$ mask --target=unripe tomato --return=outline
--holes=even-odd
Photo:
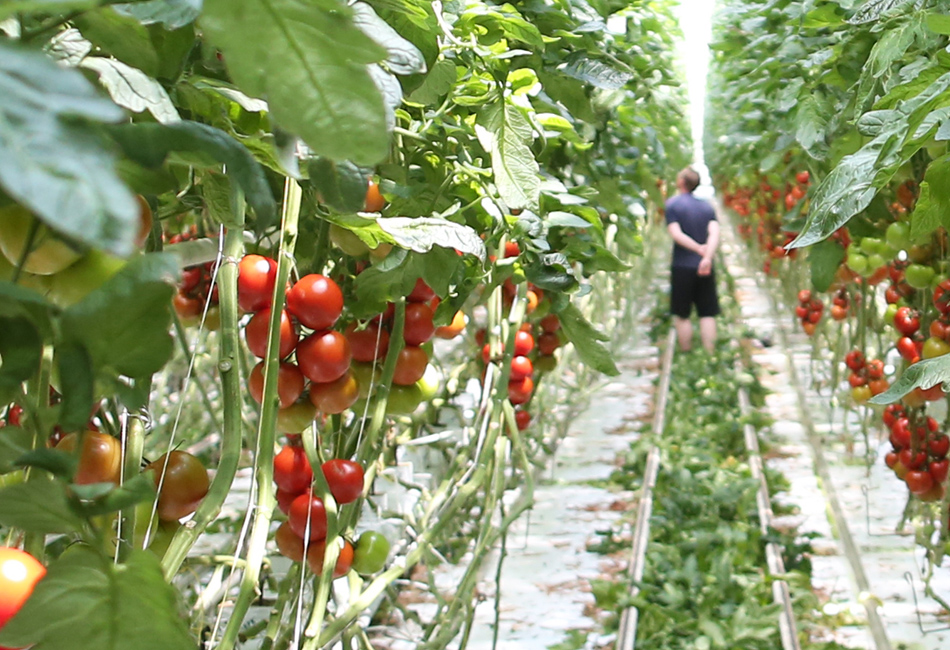
[[[400,351],[396,362],[396,366],[392,380],[393,384],[401,386],[409,386],[414,384],[423,377],[428,363],[428,354],[420,347],[407,345]]]
[[[207,494],[210,483],[207,471],[199,459],[191,454],[178,450],[174,450],[148,465],[144,469],[154,471],[155,484],[159,491],[157,511],[159,518],[163,520],[178,520],[195,512],[201,501]]]
[[[243,257],[238,266],[238,302],[241,309],[250,312],[255,312],[266,307],[270,306],[277,277],[277,262],[270,258],[254,254],[248,254]]]
[[[316,408],[308,401],[299,401],[289,406],[278,410],[277,419],[277,427],[278,431],[283,433],[298,434],[309,428],[316,416]]]
[[[387,414],[396,415],[408,415],[414,412],[424,400],[422,392],[416,383],[404,386],[393,384],[390,389],[387,401],[386,410]]]
[[[319,411],[325,414],[339,414],[354,405],[360,396],[360,386],[354,374],[348,370],[339,378],[330,382],[312,382],[309,391],[310,400]]]
[[[279,366],[277,387],[280,407],[285,408],[295,403],[303,392],[305,383],[304,376],[295,364],[287,362],[281,362]],[[264,362],[262,361],[253,368],[248,379],[248,392],[258,404],[262,403],[264,387]]]
[[[335,579],[343,576],[350,571],[354,556],[354,550],[352,544],[342,538],[336,538],[339,545],[339,553],[334,566],[333,577]],[[310,569],[315,575],[321,575],[323,571],[323,566],[326,550],[326,543],[324,539],[315,543],[311,544],[307,551],[307,562]]]
[[[322,470],[335,501],[339,504],[346,504],[357,500],[362,494],[364,487],[364,470],[358,463],[347,459],[332,459],[323,463]]]
[[[17,614],[32,593],[35,586],[46,574],[46,568],[32,556],[25,552],[16,548],[0,547],[0,629]]]
[[[119,481],[121,468],[122,454],[121,445],[118,440],[109,435],[94,431],[87,431],[82,434],[74,432],[66,435],[56,444],[56,449],[74,454],[82,436],[82,447],[79,462],[73,482],[79,485],[108,482],[116,485]]]
[[[382,195],[377,183],[370,179],[367,184],[367,189],[364,201],[364,212],[379,212],[385,207],[386,203],[385,199]]]
[[[32,240],[32,248],[25,260],[23,270],[29,273],[39,275],[52,275],[65,269],[79,260],[82,254],[80,250],[58,237],[43,224],[39,223]],[[29,237],[35,218],[27,209],[14,204],[0,209],[0,251],[11,264],[17,265],[29,242]]]
[[[941,338],[929,337],[923,344],[921,352],[921,356],[923,359],[927,359],[945,355],[950,351],[950,343],[949,343]]]
[[[303,539],[293,532],[288,521],[284,521],[277,529],[274,534],[274,539],[279,553],[294,562],[299,562],[303,561],[307,550]]]
[[[383,569],[389,556],[390,544],[386,537],[376,531],[366,531],[360,535],[355,545],[352,564],[353,570],[362,575],[372,575]]]
[[[305,326],[311,329],[319,331],[332,327],[342,313],[343,305],[343,295],[338,285],[331,279],[319,274],[309,274],[299,279],[293,286],[287,294],[287,309],[293,315]]]
[[[935,276],[935,272],[934,268],[928,265],[913,263],[908,266],[905,270],[905,280],[910,286],[916,289],[922,289],[929,288]]]

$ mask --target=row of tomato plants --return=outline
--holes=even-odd
[[[277,649],[365,640],[365,611],[416,565],[471,555],[456,597],[444,600],[419,644],[444,648],[471,616],[480,561],[520,510],[496,519],[505,491],[528,479],[544,435],[530,435],[536,383],[557,367],[556,350],[569,340],[578,359],[594,371],[616,372],[606,340],[578,306],[596,274],[624,271],[639,251],[638,224],[664,178],[686,161],[685,121],[671,61],[674,27],[668,2],[640,8],[614,2],[555,11],[546,6],[396,2],[147,2],[117,5],[52,1],[0,10],[0,118],[0,294],[0,400],[5,426],[0,432],[0,530],[18,567],[0,618],[2,644],[68,648],[115,643],[159,648],[193,647],[196,637],[226,649],[251,639]],[[460,435],[439,446],[447,466],[395,533],[378,529],[371,513],[378,479],[399,460],[402,441],[438,430],[449,416]],[[232,491],[239,470],[252,478],[247,496]],[[274,550],[291,560],[289,571],[275,570]],[[259,601],[269,606],[263,617],[249,614]],[[436,335],[455,340],[447,353]]]

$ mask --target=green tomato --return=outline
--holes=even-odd
[[[367,531],[361,534],[354,547],[352,564],[351,568],[361,575],[369,575],[377,573],[385,566],[390,550],[390,544],[386,537],[376,531]]]
[[[126,261],[97,250],[91,250],[72,266],[50,277],[50,287],[48,297],[52,303],[62,308],[67,308],[79,302],[94,290],[98,288],[119,271],[125,265]]]
[[[388,414],[399,415],[407,415],[413,413],[424,400],[422,390],[416,383],[410,386],[403,386],[395,385],[391,386],[387,402],[386,411]]]
[[[880,252],[880,247],[883,242],[877,238],[865,237],[861,239],[859,246],[860,250],[867,255],[871,255]]]
[[[438,392],[443,379],[442,372],[432,364],[428,364],[423,377],[416,382],[416,386],[419,388],[423,401],[429,401],[435,397]]]
[[[868,267],[868,258],[860,253],[851,252],[848,256],[847,263],[848,268],[856,273],[862,274]]]
[[[354,233],[350,230],[336,224],[331,224],[329,230],[329,236],[330,240],[335,246],[348,255],[355,257],[365,256],[370,250],[368,246]]]
[[[376,364],[375,371],[372,363],[358,362],[351,362],[350,370],[351,374],[355,377],[358,383],[360,398],[364,400],[368,398],[372,387],[378,386],[381,375],[381,364]]]
[[[316,415],[316,408],[308,401],[302,401],[278,410],[277,421],[278,431],[284,433],[299,434],[310,427]]]
[[[885,232],[885,238],[888,244],[892,247],[900,250],[909,248],[912,244],[911,235],[911,227],[909,223],[900,221],[892,223],[888,226]]]
[[[78,249],[57,236],[41,222],[36,229],[32,242],[32,248],[26,258],[23,268],[27,272],[39,275],[51,275],[59,272],[76,262],[83,255]],[[16,204],[0,209],[0,251],[11,264],[17,264],[26,248],[35,217],[27,210]]]
[[[886,264],[886,260],[879,254],[876,253],[871,255],[867,259],[867,267],[862,274],[866,277],[868,277],[874,273],[877,269]]]
[[[921,356],[923,359],[927,359],[945,355],[950,351],[950,343],[948,343],[942,339],[933,337],[930,337],[924,341],[922,348]]]
[[[919,264],[915,263],[909,265],[905,270],[905,279],[910,286],[916,289],[924,289],[929,287],[935,275],[935,270],[929,265]]]
[[[884,323],[893,327],[894,323],[894,318],[899,307],[900,306],[896,303],[892,304],[888,304],[883,316]]]

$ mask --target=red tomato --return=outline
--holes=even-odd
[[[313,477],[312,469],[302,447],[294,445],[285,445],[274,458],[273,479],[279,489],[293,495],[299,495],[310,487]]]
[[[803,185],[807,185],[809,182],[809,172],[806,170],[801,170],[796,175],[796,180],[799,184]]]
[[[530,359],[525,356],[515,356],[512,360],[509,378],[511,381],[520,380],[533,374],[533,365]]]
[[[883,361],[879,359],[872,359],[867,362],[866,366],[868,377],[871,379],[879,379],[883,377],[885,368]]]
[[[902,449],[910,446],[911,442],[911,432],[909,419],[902,416],[898,417],[891,429],[892,444],[896,447]]]
[[[330,382],[312,382],[309,391],[310,400],[317,409],[325,414],[339,414],[354,405],[360,396],[360,388],[356,377],[348,370],[339,378]]]
[[[325,539],[327,532],[327,519],[324,501],[308,492],[298,496],[291,504],[288,516],[288,520],[292,531],[302,538],[307,539],[311,543]],[[309,539],[307,535],[309,530]]]
[[[509,381],[508,388],[508,398],[511,403],[517,405],[526,403],[529,400],[534,389],[534,383],[531,377],[526,377],[520,380]]]
[[[267,338],[271,311],[270,307],[265,307],[254,314],[245,327],[245,340],[251,353],[260,358],[266,357],[267,351]],[[286,310],[281,310],[280,325],[279,358],[284,359],[292,353],[297,345],[299,335],[296,327]]]
[[[865,357],[862,351],[855,349],[848,352],[845,357],[845,365],[851,370],[856,372],[865,366]]]
[[[560,329],[561,324],[559,318],[556,314],[550,313],[542,317],[539,323],[543,332],[555,332]]]
[[[330,489],[331,493],[338,504],[345,504],[355,501],[361,496],[364,486],[364,470],[359,464],[351,460],[343,459],[332,459],[323,463],[322,470]]]
[[[305,385],[305,380],[297,365],[289,362],[280,362],[278,377],[278,392],[280,407],[285,408],[296,402],[302,393]],[[248,379],[248,390],[253,399],[259,404],[262,402],[264,386],[264,362],[262,361],[253,368]]]
[[[243,311],[255,312],[271,304],[277,276],[277,264],[275,260],[257,254],[244,255],[238,266],[238,304]]]
[[[297,359],[299,367],[305,376],[313,382],[322,383],[333,381],[343,376],[349,368],[352,359],[352,355],[348,341],[344,335],[334,330],[317,331],[299,342],[297,349]]]
[[[340,548],[338,557],[334,566],[333,577],[336,578],[342,577],[348,573],[352,565],[354,553],[353,547],[351,543],[338,537],[342,544]],[[322,575],[326,549],[325,541],[320,541],[311,545],[307,552],[307,560],[310,570],[317,575]]]
[[[950,451],[950,438],[946,435],[941,434],[931,439],[928,443],[928,448],[931,455],[938,459],[943,459]]]
[[[552,355],[559,346],[560,348],[560,340],[557,334],[549,332],[545,332],[538,337],[538,350],[541,355],[548,356]]]
[[[382,195],[377,183],[370,179],[367,184],[367,189],[364,201],[364,211],[369,212],[379,212],[385,207],[386,203],[385,199]]]
[[[55,449],[69,453],[75,453],[82,436],[82,449],[79,456],[79,463],[73,479],[74,484],[83,485],[97,483],[109,483],[118,484],[120,477],[122,454],[121,445],[118,440],[107,434],[94,431],[87,431],[82,434],[75,432],[67,434],[56,444]]]
[[[159,491],[157,511],[159,518],[167,521],[180,519],[193,513],[209,490],[210,483],[207,471],[198,458],[186,452],[174,450],[146,466],[145,471],[153,470],[155,483]]]
[[[456,338],[465,328],[465,314],[460,310],[454,314],[452,321],[449,325],[441,326],[437,327],[435,331],[435,336],[439,338],[448,340]]]
[[[914,469],[910,469],[904,479],[910,492],[916,495],[921,495],[932,489],[934,481],[929,471]]]
[[[812,298],[812,294],[810,290],[806,289],[803,289],[798,292],[798,299],[800,303],[804,305],[810,303]]]
[[[396,362],[396,366],[392,381],[392,383],[401,386],[409,386],[421,379],[425,372],[428,362],[428,356],[424,349],[417,346],[411,346],[407,345],[400,351]]]
[[[903,336],[898,341],[896,345],[897,350],[902,357],[909,362],[914,363],[919,360],[920,354],[914,340],[907,336]]]
[[[899,417],[904,416],[904,409],[899,403],[893,403],[886,407],[882,416],[883,421],[888,428],[892,428]]]
[[[404,334],[404,339],[407,344],[417,346],[422,344],[430,340],[434,334],[436,329],[433,320],[434,314],[429,305],[423,302],[411,302],[406,305],[405,311]]]
[[[279,510],[286,515],[289,513],[290,506],[294,499],[301,493],[293,493],[285,491],[280,488],[277,488],[275,496]]]
[[[527,429],[530,424],[532,419],[529,411],[519,410],[515,412],[515,418],[517,427],[520,432]]]
[[[29,598],[35,586],[46,574],[46,568],[32,556],[25,552],[16,548],[0,547],[0,630],[4,627],[7,622],[15,616]]]
[[[900,451],[899,454],[900,461],[902,465],[910,470],[914,470],[919,469],[925,466],[927,459],[927,454],[922,451],[915,452],[910,448],[905,448]]]
[[[345,330],[345,334],[350,346],[353,360],[360,362],[370,362],[384,357],[388,349],[390,338],[389,331],[372,322],[360,329],[357,323],[350,324]]]
[[[945,314],[950,313],[950,279],[944,279],[934,289],[932,298],[934,306],[942,313]]]
[[[505,251],[504,258],[516,257],[521,253],[520,248],[517,242],[513,241],[507,241],[505,244]]]
[[[287,308],[304,326],[317,331],[331,328],[342,313],[343,305],[343,295],[338,285],[331,279],[319,274],[310,274],[301,278],[293,286],[287,294]]]
[[[290,527],[289,522],[285,520],[277,529],[274,535],[274,539],[279,553],[294,562],[301,562],[306,554],[306,547],[303,539],[296,534]]]
[[[867,377],[856,373],[851,373],[848,378],[849,383],[852,388],[863,386],[867,384]]]
[[[920,320],[919,313],[915,310],[907,306],[899,307],[894,317],[894,326],[903,336],[911,336],[919,330],[920,326]]]
[[[526,356],[535,348],[535,342],[534,338],[530,332],[523,331],[519,330],[515,335],[514,348],[514,356]]]
[[[173,308],[178,316],[186,325],[191,324],[200,317],[204,309],[204,304],[201,300],[183,294],[179,292],[173,296]]]
[[[931,461],[929,465],[929,473],[935,483],[943,483],[946,481],[950,467],[950,460],[945,458],[943,459]]]
[[[406,298],[408,302],[427,302],[436,296],[435,292],[422,278],[418,278],[413,289]]]
[[[868,387],[870,388],[872,395],[877,395],[882,393],[886,391],[890,386],[889,381],[884,378],[878,378],[872,379],[868,382]]]

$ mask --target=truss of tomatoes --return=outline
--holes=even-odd
[[[218,288],[214,280],[216,272],[216,261],[189,266],[183,269],[172,303],[174,310],[184,326],[196,326],[205,315],[204,328],[214,331],[220,328],[220,317],[218,309]],[[198,238],[197,230],[193,227],[188,231],[171,236],[168,240],[169,245]]]
[[[824,303],[808,289],[804,289],[798,292],[799,305],[795,309],[796,316],[799,318],[803,330],[808,336],[812,336],[815,332],[823,314],[824,308]]]

